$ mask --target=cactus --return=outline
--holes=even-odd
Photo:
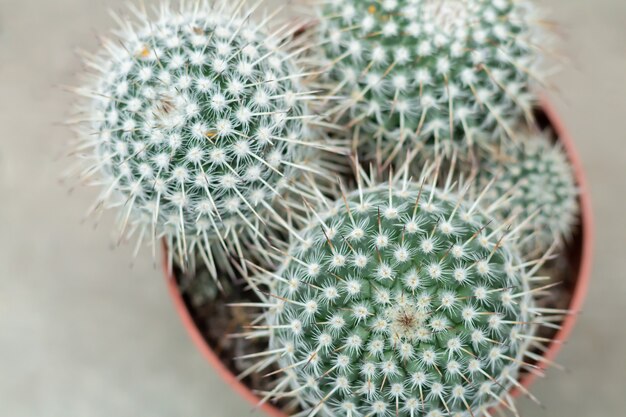
[[[285,25],[273,32],[267,27],[273,15],[256,24],[251,17],[257,5],[242,12],[245,2],[213,1],[160,7],[157,19],[136,8],[137,24],[123,20],[114,40],[103,40],[102,51],[86,60],[93,73],[87,86],[77,91],[89,99],[78,119],[82,127],[79,153],[87,163],[81,174],[103,188],[92,210],[118,208],[122,235],[137,234],[139,242],[163,238],[170,248],[170,269],[174,260],[189,273],[189,298],[198,304],[221,296],[213,284],[225,273],[254,289],[261,302],[242,302],[234,306],[266,309],[243,337],[270,337],[267,351],[238,357],[242,360],[262,358],[241,376],[275,366],[269,375],[282,374],[262,400],[294,397],[302,408],[301,416],[390,417],[488,417],[495,406],[515,410],[510,391],[517,388],[534,399],[519,382],[521,372],[537,372],[535,363],[550,363],[534,351],[550,340],[537,335],[538,326],[558,328],[557,322],[566,311],[542,306],[539,298],[552,284],[535,286],[547,278],[534,275],[551,256],[553,240],[570,235],[577,212],[577,190],[564,153],[544,136],[517,135],[512,131],[532,119],[533,84],[541,80],[539,69],[540,36],[535,9],[523,0],[331,0],[321,4],[320,46],[295,40],[299,27]],[[362,155],[396,163],[407,154],[398,175],[391,172],[383,184],[366,177],[357,163],[355,189],[334,200],[328,181],[348,164],[323,156],[326,151],[342,154],[341,140],[329,140],[311,126],[337,127],[339,121],[351,128]],[[321,79],[328,84],[326,102],[346,95],[347,99],[325,110],[326,120],[318,120],[305,79],[320,72],[303,72],[299,55],[313,46],[318,46],[330,71]],[[456,162],[477,149],[481,169],[454,177]],[[441,166],[451,167],[447,179],[438,175]],[[208,270],[194,271],[199,258]],[[435,167],[423,161],[437,154]],[[260,273],[249,277],[247,267]]]
[[[355,127],[361,154],[372,156],[375,152],[388,160],[399,153],[403,155],[408,149],[423,148],[431,154],[443,152],[447,156],[456,148],[466,154],[476,147],[488,147],[514,134],[512,128],[524,118],[532,119],[531,110],[536,99],[530,88],[543,77],[539,69],[539,51],[545,48],[545,37],[539,29],[537,10],[526,2],[517,0],[329,0],[320,5],[320,34],[321,52],[330,68],[329,83],[334,94],[342,94],[349,99],[328,110],[329,116]]]
[[[88,66],[94,70],[88,86],[78,91],[90,100],[82,111],[87,114],[80,149],[90,166],[84,171],[89,176],[95,175],[103,190],[94,207],[118,207],[121,213],[122,230],[133,229],[140,237],[165,238],[183,264],[191,262],[197,248],[213,274],[217,274],[215,265],[228,257],[214,252],[242,254],[242,240],[263,241],[268,223],[285,223],[276,205],[283,204],[280,196],[300,188],[304,182],[299,180],[303,173],[316,171],[315,165],[307,163],[322,150],[337,150],[311,134],[312,115],[308,104],[314,97],[300,85],[306,75],[299,67],[298,56],[302,46],[294,37],[297,27],[286,25],[273,32],[267,30],[269,18],[257,24],[250,19],[255,7],[241,11],[243,3],[235,7],[225,0],[194,2],[177,10],[163,4],[156,20],[138,9],[139,23],[123,22],[115,40],[105,40],[100,54],[88,57]]]
[[[572,169],[561,144],[553,144],[551,131],[547,130],[543,132],[529,132],[519,135],[519,141],[504,144],[499,153],[482,159],[476,183],[479,189],[495,178],[494,185],[485,196],[486,205],[494,205],[489,210],[497,218],[503,220],[514,216],[520,235],[518,241],[525,256],[535,256],[543,253],[553,244],[566,242],[571,236],[578,217],[578,191]]]
[[[276,271],[266,274],[272,294],[260,292],[266,311],[265,324],[253,327],[256,336],[270,336],[269,350],[251,356],[264,357],[253,369],[265,369],[274,360],[284,377],[264,399],[292,397],[300,399],[303,416],[484,416],[497,404],[514,409],[508,390],[521,386],[517,378],[521,368],[534,368],[525,361],[529,344],[540,339],[533,334],[542,320],[533,295],[540,289],[531,289],[535,268],[526,271],[506,223],[494,222],[481,209],[480,198],[466,202],[467,186],[460,192],[453,191],[450,185],[436,188],[436,178],[431,182],[410,182],[393,177],[388,184],[362,186],[335,202],[324,212],[316,212],[308,227],[295,236],[285,263]]]

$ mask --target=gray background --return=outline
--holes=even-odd
[[[155,267],[148,253],[142,253],[132,268],[129,245],[113,250],[112,217],[107,215],[95,231],[92,222],[81,224],[80,219],[95,196],[95,190],[81,188],[69,196],[67,188],[56,181],[68,160],[59,157],[72,133],[57,123],[64,119],[73,98],[58,86],[75,83],[81,65],[73,50],[78,47],[93,50],[97,46],[96,36],[113,25],[106,8],[122,9],[123,0],[0,0],[0,416],[27,417],[105,417],[140,416],[229,417],[250,415],[250,407],[226,388],[193,346],[173,310],[160,270]],[[625,319],[626,275],[624,271],[626,147],[623,128],[618,123],[626,121],[626,2],[622,0],[544,0],[562,26],[564,35],[563,50],[573,61],[554,81],[564,97],[555,103],[574,137],[589,176],[597,226],[596,257],[588,300],[577,327],[559,359],[569,372],[552,371],[532,388],[546,406],[545,410],[523,401],[521,407],[524,416],[613,417],[624,415],[626,408],[626,330]]]

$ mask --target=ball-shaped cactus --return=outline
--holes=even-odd
[[[81,147],[91,152],[85,157],[93,163],[86,173],[97,175],[104,189],[96,205],[120,207],[124,229],[128,223],[140,230],[140,235],[165,236],[186,258],[189,249],[203,247],[205,260],[211,257],[211,247],[228,246],[245,234],[263,237],[260,227],[278,217],[272,205],[293,186],[301,172],[316,170],[305,166],[311,150],[325,148],[312,137],[307,121],[312,117],[307,104],[312,95],[301,87],[303,72],[299,67],[293,41],[294,30],[286,26],[274,32],[266,31],[267,21],[256,25],[251,17],[254,8],[243,10],[222,0],[209,3],[194,2],[177,10],[162,6],[156,19],[140,13],[139,23],[123,22],[115,40],[105,41],[101,53],[89,59],[89,65],[94,71],[93,80],[81,92],[91,98],[87,109],[89,125]]]
[[[485,195],[484,203],[495,205],[488,210],[497,218],[501,220],[513,217],[520,235],[518,241],[525,256],[535,256],[543,254],[551,245],[565,242],[571,236],[577,221],[579,209],[578,198],[578,189],[571,166],[561,144],[552,142],[552,132],[547,130],[543,132],[528,132],[519,136],[520,141],[503,144],[499,152],[483,159],[478,174],[477,184],[479,190],[493,179],[493,185]]]
[[[516,247],[509,242],[505,225],[493,221],[482,212],[478,201],[466,202],[460,194],[444,189],[406,182],[360,189],[337,201],[328,212],[318,214],[307,229],[301,232],[290,249],[288,260],[271,278],[274,282],[273,306],[268,309],[267,318],[271,340],[267,354],[275,354],[285,377],[281,387],[288,385],[311,415],[338,416],[478,416],[495,405],[507,402],[508,389],[518,385],[517,378],[528,341],[534,331],[532,320],[534,301],[529,285],[530,280],[520,262]]]
[[[324,57],[330,69],[329,89],[348,98],[328,112],[331,116],[359,129],[359,146],[369,155],[376,148],[383,157],[389,157],[417,147],[449,153],[456,148],[466,153],[471,145],[486,146],[513,134],[512,127],[525,117],[532,118],[531,109],[535,100],[530,88],[541,77],[539,69],[539,52],[545,46],[533,6],[524,1],[512,0],[331,0],[320,6],[320,40]]]

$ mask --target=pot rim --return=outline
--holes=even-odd
[[[545,371],[549,363],[553,361],[561,350],[564,341],[568,339],[574,327],[588,291],[593,255],[594,226],[592,212],[591,197],[583,166],[573,140],[551,102],[543,95],[540,101],[540,108],[544,113],[562,145],[571,164],[579,190],[581,240],[581,249],[578,273],[576,283],[569,306],[570,313],[565,319],[543,356],[547,361],[537,363],[538,370]],[[262,410],[268,417],[288,417],[285,413],[269,403],[259,405],[260,399],[250,388],[241,381],[226,367],[201,334],[192,317],[179,290],[175,275],[169,270],[166,245],[164,241],[162,264],[167,281],[168,288],[175,308],[190,336],[197,348],[225,382],[236,392],[257,409]],[[529,388],[538,377],[538,373],[527,373],[521,378],[520,383],[525,389]],[[520,388],[514,388],[511,393],[515,397],[521,395]]]

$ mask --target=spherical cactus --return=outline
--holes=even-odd
[[[518,241],[525,256],[535,256],[540,255],[556,242],[564,242],[571,236],[578,217],[578,190],[571,165],[561,145],[552,143],[550,131],[536,133],[530,132],[519,136],[520,141],[507,143],[502,146],[501,152],[483,160],[479,169],[477,183],[479,190],[495,177],[493,185],[486,194],[484,200],[487,205],[494,204],[489,210],[496,217],[503,220],[514,216],[520,233]]]
[[[328,212],[316,214],[311,224],[294,239],[285,264],[271,276],[273,294],[267,311],[267,326],[257,326],[270,332],[270,345],[265,355],[274,355],[285,377],[272,395],[280,398],[291,395],[301,399],[305,415],[360,417],[365,416],[481,416],[496,405],[509,406],[509,390],[518,385],[518,370],[523,366],[528,341],[533,339],[535,310],[531,279],[521,264],[516,247],[509,242],[506,225],[493,221],[481,211],[479,201],[466,202],[462,194],[418,183],[399,182],[360,189],[334,203]]]
[[[512,134],[512,127],[525,116],[529,118],[535,98],[530,88],[540,77],[538,52],[545,47],[535,9],[523,0],[387,0],[383,1],[331,0],[320,5],[320,40],[327,63],[330,67],[330,87],[335,93],[346,95],[349,99],[329,111],[336,119],[343,114],[345,123],[360,130],[359,145],[368,155],[376,148],[383,157],[389,157],[416,147],[448,153],[457,148],[467,153],[471,145],[486,146]]]
[[[311,136],[307,121],[312,117],[307,104],[313,97],[300,86],[304,73],[299,67],[293,39],[295,29],[285,26],[273,33],[266,30],[267,22],[257,24],[250,18],[254,8],[244,11],[224,0],[209,3],[194,2],[177,10],[162,5],[158,19],[153,19],[137,10],[140,20],[137,24],[123,22],[115,40],[105,41],[102,53],[89,59],[89,65],[95,72],[89,86],[80,91],[91,99],[87,109],[89,125],[80,147],[92,165],[85,173],[97,176],[104,189],[95,207],[112,206],[121,208],[123,228],[130,224],[140,231],[140,236],[166,237],[183,258],[191,258],[188,252],[201,247],[205,261],[212,263],[211,249],[236,245],[241,235],[253,235],[262,240],[262,226],[282,217],[275,213],[274,204],[297,183],[298,176],[315,168],[305,166],[312,150],[326,148]]]

